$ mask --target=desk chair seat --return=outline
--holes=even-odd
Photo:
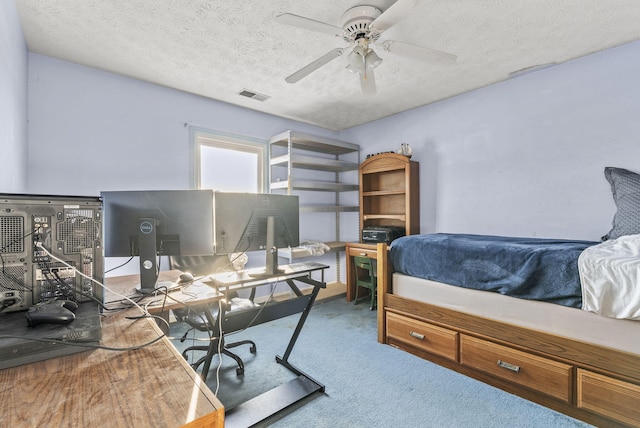
[[[174,311],[177,319],[185,322],[194,329],[199,331],[208,332],[212,338],[210,344],[204,345],[191,346],[185,349],[182,354],[187,361],[190,353],[197,351],[206,352],[206,354],[191,364],[195,371],[202,364],[211,360],[219,351],[235,360],[237,365],[236,371],[237,375],[244,375],[244,363],[240,357],[229,350],[242,345],[250,345],[249,351],[254,354],[256,353],[256,344],[250,340],[243,340],[230,343],[226,343],[225,338],[224,323],[222,336],[219,331],[218,316],[219,308],[217,303],[213,303],[207,308],[198,310],[193,308]],[[233,297],[228,304],[224,314],[229,314],[258,306],[252,300],[235,297]],[[190,329],[182,337],[181,342],[185,341]]]
[[[370,306],[370,310],[373,310],[376,306],[377,276],[377,271],[376,260],[366,257],[354,256],[356,287],[354,305],[358,303],[358,292],[361,286],[362,287],[369,289],[371,301]]]

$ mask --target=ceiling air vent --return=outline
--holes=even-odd
[[[251,90],[243,89],[238,94],[238,95],[249,98],[259,101],[264,101],[270,98],[270,96],[269,96],[252,91]]]

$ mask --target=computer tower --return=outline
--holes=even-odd
[[[92,280],[103,283],[104,267],[102,224],[102,205],[99,197],[0,194],[0,312],[11,312],[25,310],[34,305],[56,298],[80,302],[103,301],[103,288]]]

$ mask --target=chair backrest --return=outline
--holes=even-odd
[[[367,257],[355,256],[354,261],[356,268],[359,268],[364,270],[367,271],[370,277],[376,277],[376,269],[374,269],[372,259]]]
[[[203,309],[190,309],[186,310],[182,309],[179,313],[183,321],[187,322],[192,327],[200,331],[205,331],[210,330],[214,327],[209,321]],[[259,306],[250,299],[235,297],[228,302],[228,307],[225,313],[228,315],[233,313],[247,310],[255,308]],[[218,316],[219,308],[217,303],[213,303],[209,305],[210,313],[215,320]],[[242,324],[240,328],[236,328],[228,325],[227,321],[223,326],[226,333],[246,328],[246,325]]]

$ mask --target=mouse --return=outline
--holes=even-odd
[[[180,274],[179,277],[178,284],[181,284],[190,283],[194,281],[194,277],[191,273],[187,272]]]

